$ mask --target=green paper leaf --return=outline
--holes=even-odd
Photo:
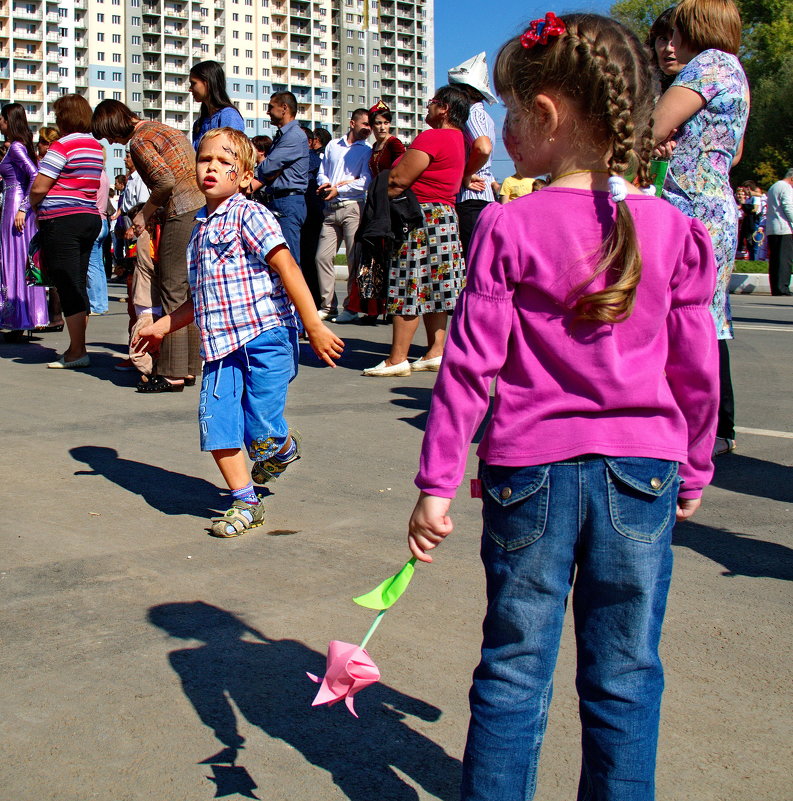
[[[400,571],[387,579],[371,591],[363,595],[353,598],[354,602],[364,607],[377,610],[384,610],[389,608],[397,601],[409,584],[414,574],[416,557],[410,559]]]

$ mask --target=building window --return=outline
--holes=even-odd
[[[234,39],[238,39],[239,37],[239,31],[235,30],[232,33],[232,38]]]
[[[373,82],[372,80],[372,87],[377,89],[378,88],[380,87],[380,83],[378,80],[374,80]]]
[[[115,43],[119,43],[121,42],[121,38],[120,34],[112,34],[112,42]]]
[[[252,24],[252,15],[245,15],[245,23],[248,24]]]
[[[59,67],[59,75],[62,77],[67,77],[69,72],[68,67]]]
[[[254,121],[247,118],[246,123],[246,128],[249,129],[253,129],[254,127]]]
[[[363,64],[359,64],[358,67],[358,71],[361,72],[365,72],[365,65]]]
[[[252,32],[249,32],[249,31],[245,33],[245,39],[249,41],[252,41],[253,36]]]
[[[254,91],[254,85],[252,84],[246,84],[246,92],[251,93],[255,92]]]
[[[97,60],[101,62],[105,62],[105,53],[102,51],[98,51],[97,54]]]
[[[346,37],[351,39],[354,38],[354,32],[350,30],[347,30],[346,35]],[[347,15],[350,16],[352,15]]]
[[[320,57],[320,58],[319,62],[321,66],[327,66],[328,61],[326,57]]]
[[[233,13],[232,16],[232,20],[236,22],[237,21],[239,21],[239,14],[237,13]]]
[[[379,69],[379,65],[372,65],[372,70],[374,73],[378,73],[380,68]]]
[[[350,87],[354,86],[354,79],[352,78],[347,78],[346,80],[346,84],[349,88]]]
[[[268,42],[269,40],[269,34],[265,33],[263,33],[261,38],[262,42]]]
[[[239,57],[239,48],[233,48],[232,52],[234,57]]]
[[[113,25],[121,25],[121,16],[119,15],[112,15],[111,17],[111,21]]]
[[[240,90],[240,84],[238,83],[234,83],[233,86],[233,91],[238,93]]]
[[[349,45],[346,49],[347,54],[353,54],[354,50],[353,46]]]
[[[353,62],[347,62],[347,70],[352,70],[354,69],[354,65]]]
[[[261,19],[261,23],[264,25],[269,25],[269,17],[265,16],[262,16]]]
[[[358,50],[358,56],[362,57],[365,56],[365,50],[363,47],[359,47]]]
[[[140,17],[135,16],[131,16],[131,25],[134,26],[140,26]]]
[[[97,92],[97,95],[99,100],[104,100],[105,98],[105,91],[101,90]]]
[[[372,55],[375,57],[379,57],[379,53],[380,55],[379,49],[375,48],[372,51]]]
[[[249,102],[250,103],[246,103],[246,110],[251,111],[255,110],[254,109],[254,104]]]
[[[132,73],[131,79],[132,83],[140,83],[141,81],[141,74],[139,73]]]
[[[240,74],[239,70],[239,66],[234,66],[233,69],[233,73],[234,75],[238,75]]]
[[[106,78],[106,73],[104,70],[100,70],[98,71],[97,72],[97,80],[104,81]]]
[[[359,88],[364,88],[366,87],[366,83],[365,79],[359,79],[358,84]]]
[[[253,58],[253,51],[251,50],[247,50],[245,51],[246,55],[246,58],[251,59]]]
[[[140,64],[141,62],[141,55],[139,54],[134,54],[131,56],[131,60],[133,64]]]
[[[114,91],[112,94],[114,100],[122,101],[122,93],[119,91]]]
[[[359,31],[358,34],[358,38],[359,40],[363,40],[365,37],[365,32],[363,31]]]
[[[265,77],[269,77],[270,73],[270,72],[269,68],[263,68],[262,71],[262,76]]]
[[[104,22],[104,13],[97,13],[97,22],[101,22],[100,23]]]
[[[354,101],[354,95],[352,94],[348,94],[347,96],[347,100],[349,103],[353,103]]]
[[[140,92],[133,92],[132,95],[132,101],[138,103],[136,102],[141,102],[142,96]]]
[[[113,54],[112,55],[112,61],[115,63],[121,63],[121,54],[119,53],[115,53]]]
[[[326,74],[325,76],[324,74],[320,76],[320,83],[326,83],[328,82],[328,78]]]
[[[245,71],[246,76],[253,76],[253,68],[251,67],[246,67],[246,73]]]
[[[100,32],[98,33],[97,34],[97,41],[99,42],[103,42],[104,40],[104,33]]]
[[[122,80],[122,73],[120,72],[113,72],[112,75],[112,80],[118,82]]]

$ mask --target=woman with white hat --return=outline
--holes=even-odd
[[[466,149],[466,164],[461,188],[457,198],[456,209],[459,220],[460,236],[464,252],[467,256],[469,242],[480,213],[488,203],[496,200],[491,186],[494,179],[492,171],[491,156],[496,136],[494,121],[485,109],[484,102],[493,103],[496,99],[490,90],[485,51],[482,52],[448,71],[448,83],[465,92],[470,102],[469,118],[463,131]]]

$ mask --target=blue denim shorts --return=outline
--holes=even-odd
[[[294,328],[278,326],[266,330],[257,337],[221,359],[207,363],[204,368],[198,414],[202,452],[247,447],[251,459],[267,459],[281,449],[288,436],[288,428],[284,415],[288,386],[297,373],[299,351],[297,332]]]

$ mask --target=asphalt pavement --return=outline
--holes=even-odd
[[[36,335],[29,344],[0,344],[0,544],[0,743],[0,801],[138,801],[208,801],[213,798],[258,798],[270,801],[406,801],[456,798],[467,719],[467,690],[477,658],[484,602],[478,502],[461,493],[452,510],[456,530],[384,619],[367,648],[381,671],[381,682],[356,695],[357,720],[343,706],[311,708],[316,688],[305,672],[322,675],[329,640],[360,641],[375,614],[350,602],[405,563],[405,524],[417,493],[412,483],[435,374],[423,373],[395,379],[364,378],[360,370],[381,360],[389,349],[390,327],[335,326],[348,345],[338,369],[326,368],[303,346],[300,372],[291,389],[287,417],[304,436],[304,457],[271,487],[264,526],[232,541],[206,535],[206,517],[226,507],[212,458],[198,450],[196,387],[179,394],[135,394],[132,376],[111,369],[125,349],[125,304],[113,301],[110,314],[89,320],[90,370],[53,371],[44,366],[65,348],[66,334]],[[663,643],[667,679],[658,763],[658,801],[784,801],[791,798],[791,610],[793,494],[793,303],[787,298],[733,296],[737,335],[731,349],[740,433],[736,453],[721,458],[699,514],[675,533],[675,571]],[[567,620],[536,797],[542,801],[574,799],[579,759],[573,635]]]

